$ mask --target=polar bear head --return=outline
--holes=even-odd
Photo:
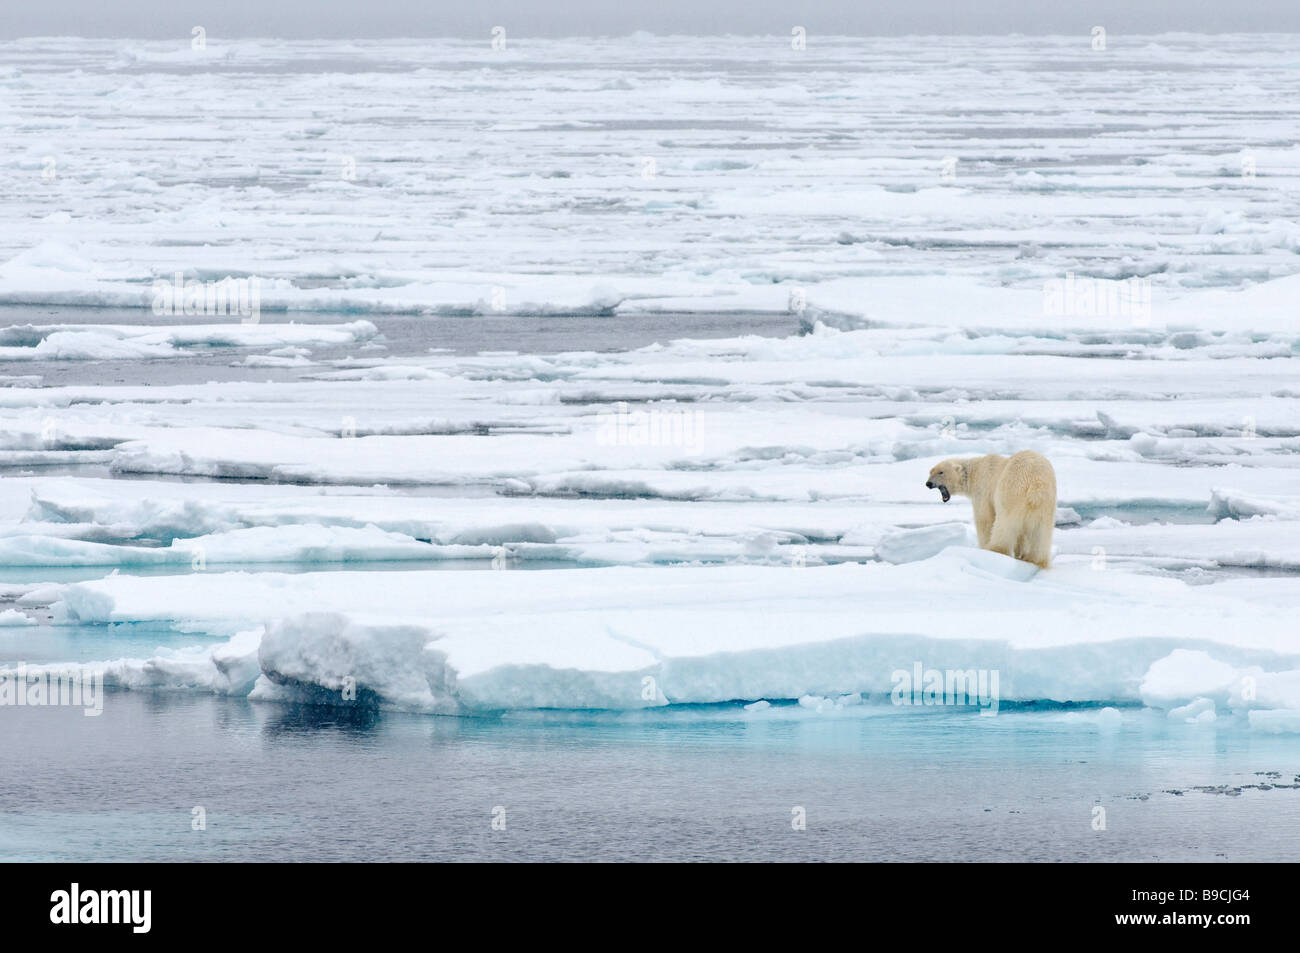
[[[953,493],[964,493],[967,488],[967,473],[964,461],[949,459],[936,464],[931,470],[925,486],[930,489],[939,488],[943,502],[947,503]]]

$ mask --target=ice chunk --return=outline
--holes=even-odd
[[[212,633],[268,625],[259,657],[268,692],[276,682],[338,700],[349,676],[361,699],[422,710],[472,711],[538,707],[631,709],[663,704],[806,698],[805,705],[830,711],[869,693],[890,693],[893,673],[922,660],[928,669],[998,671],[1002,700],[1138,701],[1170,709],[1204,696],[1234,708],[1300,708],[1300,659],[1287,635],[1296,582],[1244,580],[1199,587],[1168,579],[1064,567],[1044,574],[999,554],[951,547],[928,560],[897,565],[872,563],[816,567],[615,568],[526,572],[194,573],[163,577],[114,577],[63,586],[53,609],[56,619],[81,622],[162,621]]]
[[[1176,703],[1207,696],[1227,698],[1238,676],[1238,670],[1233,666],[1216,660],[1203,650],[1177,649],[1151,665],[1141,683],[1140,693],[1144,703],[1156,707],[1172,707]]]
[[[1198,724],[1213,723],[1217,718],[1215,701],[1206,697],[1198,697],[1186,705],[1181,706],[1168,710],[1167,717],[1171,720],[1182,721],[1189,724]]]
[[[1300,496],[1283,497],[1241,493],[1235,490],[1222,488],[1213,488],[1208,511],[1216,520],[1231,519],[1247,519],[1257,516],[1276,516],[1290,520],[1300,519]]]
[[[876,556],[887,562],[897,564],[912,562],[929,558],[951,546],[962,546],[973,547],[978,544],[973,526],[965,523],[946,523],[932,526],[894,531],[883,536],[876,544]]]

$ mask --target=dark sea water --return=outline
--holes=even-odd
[[[443,861],[761,861],[1208,861],[1291,860],[1300,848],[1300,752],[1291,738],[1254,734],[1234,723],[1192,729],[1149,711],[1004,711],[992,719],[966,711],[912,713],[866,708],[841,716],[818,716],[791,706],[754,714],[730,704],[625,714],[549,712],[488,718],[453,718],[261,703],[193,695],[110,692],[99,718],[68,708],[8,708],[0,722],[6,751],[20,755],[0,788],[0,860]],[[202,808],[206,829],[194,831],[195,808]],[[806,817],[806,829],[795,830],[796,808]],[[1103,808],[1105,830],[1094,828]]]

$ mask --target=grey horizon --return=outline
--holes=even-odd
[[[42,3],[0,7],[0,40],[42,36],[160,39],[189,37],[193,26],[203,26],[209,37],[266,37],[292,39],[486,37],[494,25],[503,25],[513,37],[608,36],[644,31],[661,34],[740,35],[786,35],[795,24],[807,28],[809,35],[866,36],[920,34],[1001,35],[1086,34],[1100,24],[1115,38],[1126,34],[1269,32],[1300,33],[1300,4],[1292,0],[1242,0],[1229,6],[1214,0],[918,0],[905,5],[877,0],[718,0],[706,6],[684,0],[660,0],[631,7],[606,0],[486,0],[471,5],[440,0],[371,0],[363,8],[337,0],[127,0],[107,5],[102,0],[46,0]]]

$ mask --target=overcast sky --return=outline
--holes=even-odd
[[[124,36],[145,38],[188,37],[191,27],[202,24],[210,35],[298,37],[482,36],[499,23],[512,35],[618,35],[640,30],[662,33],[786,34],[792,25],[803,25],[812,33],[862,35],[914,33],[1085,33],[1094,25],[1104,25],[1110,33],[1272,31],[1300,33],[1300,0],[441,0],[439,0],[0,0],[0,38],[40,35]]]

